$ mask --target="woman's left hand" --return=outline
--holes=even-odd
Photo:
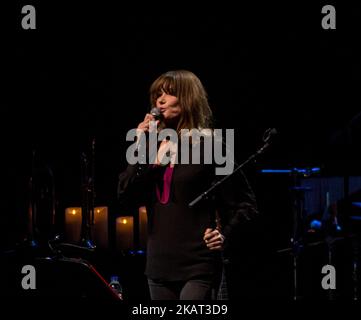
[[[210,250],[222,250],[225,237],[222,235],[218,229],[215,229],[207,228],[204,233],[204,237],[203,238],[207,246]]]

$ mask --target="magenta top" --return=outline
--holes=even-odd
[[[156,193],[158,201],[162,204],[164,204],[168,203],[170,194],[171,184],[171,183],[173,172],[174,167],[167,166],[165,170],[162,178],[163,182],[163,189],[161,194],[160,190],[159,185],[156,185]]]

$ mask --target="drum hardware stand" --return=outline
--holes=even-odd
[[[301,297],[299,291],[299,262],[300,254],[304,247],[303,240],[303,235],[304,227],[303,223],[304,219],[304,198],[305,192],[311,189],[308,187],[300,187],[298,182],[297,172],[294,172],[295,186],[290,188],[293,201],[293,228],[292,235],[290,240],[291,244],[291,249],[293,260],[293,300],[299,300]]]
[[[360,244],[361,238],[359,234],[356,234],[352,239],[352,246],[353,262],[352,269],[353,291],[352,298],[354,301],[358,301],[360,296],[359,289],[359,284],[360,280],[359,275],[360,255]]]
[[[304,222],[305,220],[305,210],[304,206],[305,202],[305,193],[312,189],[309,187],[304,187],[300,186],[299,178],[300,176],[307,177],[313,173],[313,170],[302,170],[295,168],[289,170],[293,179],[293,186],[289,188],[291,194],[292,204],[292,232],[290,240],[291,247],[276,251],[279,253],[290,253],[292,256],[292,273],[293,295],[293,300],[298,300],[303,297],[300,295],[299,282],[300,284],[299,277],[300,271],[299,265],[301,252],[304,250],[305,244],[303,239],[305,228]],[[312,244],[307,244],[307,246],[316,245],[320,243],[314,243]]]

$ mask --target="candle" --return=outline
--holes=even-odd
[[[100,248],[107,248],[108,246],[108,207],[96,207],[94,210],[94,225],[92,229],[93,241],[96,246]]]
[[[123,250],[127,250],[135,248],[134,247],[134,232],[133,228],[134,224],[134,218],[131,216],[121,216],[123,217],[118,217],[116,220],[116,245],[117,249]]]
[[[146,206],[145,208],[144,206],[139,208],[139,243],[141,248],[145,248],[146,247],[147,239],[147,215]]]
[[[65,215],[65,240],[68,242],[75,243],[79,243],[81,234],[82,213],[82,209],[78,207],[69,207],[71,208],[66,208]]]
[[[108,207],[96,207],[94,210],[94,225],[91,225],[91,221],[89,221],[91,230],[91,239],[96,246],[102,248],[107,248],[108,244]],[[78,244],[81,238],[82,216],[82,208],[78,207],[72,207],[66,208],[65,217],[65,238],[67,242],[76,243]]]

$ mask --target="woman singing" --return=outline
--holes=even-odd
[[[218,188],[212,197],[201,201],[191,208],[187,205],[211,186],[216,179],[214,165],[201,163],[196,164],[175,162],[163,163],[164,149],[168,150],[171,141],[165,139],[156,145],[157,155],[154,163],[129,165],[119,178],[118,195],[123,205],[130,204],[140,206],[145,205],[148,213],[148,234],[146,272],[152,300],[199,300],[212,299],[218,287],[222,269],[221,252],[232,239],[232,232],[238,229],[238,225],[245,224],[257,215],[254,195],[242,173],[238,173]],[[156,120],[157,130],[172,129],[180,136],[182,129],[203,129],[211,127],[212,112],[208,104],[207,95],[199,78],[191,72],[183,70],[167,72],[154,81],[150,89],[150,99],[152,107],[157,107],[161,115],[158,120],[151,114],[147,114],[137,127],[140,132],[149,133],[151,121]],[[176,154],[181,152],[180,146],[176,146]],[[188,144],[196,143],[189,137]],[[217,219],[221,223],[222,229],[217,223]]]

